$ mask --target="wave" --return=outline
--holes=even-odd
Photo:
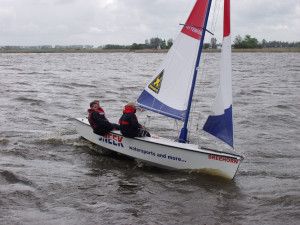
[[[33,186],[33,183],[30,181],[24,178],[20,178],[20,177],[16,175],[12,172],[5,170],[0,172],[1,177],[3,177],[7,182],[11,184],[20,183],[30,186]]]
[[[258,94],[261,93],[269,94],[270,92],[263,90],[253,90],[250,92]]]
[[[75,83],[71,83],[69,84],[75,87],[87,87],[96,88],[98,87],[94,85],[84,84],[80,83],[82,84]]]
[[[72,146],[74,145],[74,141],[79,137],[73,138],[67,138],[61,137],[63,138],[57,137],[49,137],[51,138],[41,139],[37,139],[33,141],[33,144],[42,145],[48,144],[55,145],[68,145]]]
[[[49,84],[49,86],[58,87],[59,87],[70,89],[76,89],[73,87],[68,86],[70,85],[65,84],[51,83],[53,84]]]
[[[23,71],[23,69],[15,68],[7,68],[8,70],[19,71]]]
[[[292,107],[288,105],[280,105],[282,104],[274,106],[275,107],[282,109],[288,109]]]
[[[29,72],[25,73],[25,72],[18,73],[18,74],[25,75],[25,74],[30,75],[38,75],[36,74],[43,75],[49,75],[54,73],[47,73],[37,72],[33,71],[35,72]]]
[[[0,64],[0,66],[6,67],[9,66],[13,66],[13,64]]]
[[[40,105],[44,103],[46,103],[42,100],[41,100],[29,98],[23,96],[21,97],[16,98],[16,100],[30,103],[33,105]]]
[[[0,139],[0,143],[1,145],[5,145],[9,143],[9,140],[4,138],[5,139]]]
[[[22,82],[16,82],[15,84],[26,85],[30,85],[28,86],[32,85],[30,83]]]

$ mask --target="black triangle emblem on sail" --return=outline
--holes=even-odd
[[[164,70],[162,70],[156,78],[148,85],[149,89],[150,89],[156,93],[157,94],[159,92],[163,78]]]

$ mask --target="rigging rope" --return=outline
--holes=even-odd
[[[207,98],[207,96],[204,96],[205,90],[205,85],[203,85],[208,78],[208,73],[206,72],[208,67],[204,65],[207,65],[206,61],[214,55],[207,54],[207,53],[201,55],[200,65],[198,67],[198,75],[197,84],[198,88],[196,88],[195,94],[193,98],[192,110],[191,117],[191,121],[189,127],[189,133],[192,133],[191,127],[195,129],[198,142],[199,145],[199,143],[200,137],[199,139],[200,134],[199,130],[202,130],[202,125],[204,118],[204,117],[201,112],[204,111],[196,108],[197,106],[195,103],[198,103],[198,108],[199,107],[201,107],[199,103],[203,104],[204,103],[204,98]],[[215,33],[218,16],[220,7],[221,0],[215,0],[214,5],[210,22],[210,30],[212,33],[207,33],[205,38],[207,41],[207,39],[211,41],[214,35],[212,34],[213,33]]]

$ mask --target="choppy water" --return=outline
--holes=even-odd
[[[0,54],[0,97],[1,101],[0,116],[0,218],[1,224],[298,224],[300,219],[300,146],[299,142],[300,84],[300,53],[233,53],[233,66],[235,146],[236,153],[243,155],[245,159],[233,181],[227,181],[203,175],[168,171],[141,166],[134,161],[105,151],[101,155],[94,152],[100,148],[80,138],[75,129],[73,118],[85,116],[89,101],[99,99],[110,121],[117,121],[120,116],[124,103],[130,100],[135,100],[165,55],[161,54],[108,53],[104,54]],[[160,117],[147,121],[144,113],[139,117],[155,128],[158,135],[172,136],[171,129],[174,125]],[[209,87],[214,84],[210,78],[216,77],[218,73],[217,59],[220,54],[206,54],[206,59],[216,59],[211,63],[207,63],[210,74],[207,81],[200,80]],[[208,105],[201,105],[208,111]]]

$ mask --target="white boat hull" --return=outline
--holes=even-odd
[[[155,136],[139,138],[127,138],[121,135],[119,131],[114,131],[104,137],[95,134],[89,124],[87,119],[83,118],[76,118],[76,128],[78,133],[84,138],[100,146],[113,151],[142,160],[160,167],[179,170],[190,170],[212,175],[218,176],[229,179],[233,179],[243,158],[242,156],[237,155],[203,148],[199,149],[196,145],[180,143],[167,139]]]

